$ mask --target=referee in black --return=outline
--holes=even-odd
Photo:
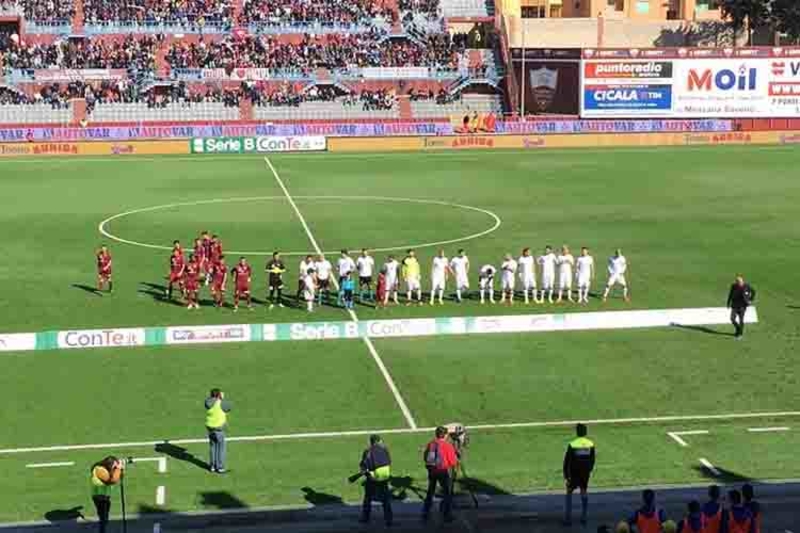
[[[285,265],[282,260],[278,251],[275,251],[266,265],[265,270],[268,274],[269,295],[270,303],[269,309],[273,309],[277,305],[280,307],[284,307],[282,302],[283,276],[286,270]]]
[[[745,320],[745,314],[748,306],[754,301],[756,293],[754,289],[747,283],[746,283],[742,274],[737,274],[735,280],[730,289],[727,301],[727,307],[731,309],[730,319],[735,329],[735,339],[740,340],[744,334]]]
[[[588,503],[588,483],[595,464],[595,445],[587,436],[588,430],[584,424],[576,424],[576,438],[569,443],[563,459],[563,473],[566,485],[565,512],[564,525],[569,526],[572,522],[572,495],[575,489],[579,489],[581,494],[581,524],[585,525],[587,521]]]

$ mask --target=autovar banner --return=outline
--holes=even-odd
[[[585,51],[581,66],[581,117],[586,118],[717,118],[785,118],[800,117],[800,58],[796,49],[776,48],[710,50],[702,53],[698,50],[681,49],[669,50]]]
[[[296,152],[309,151],[326,151],[326,138],[322,136],[268,136],[264,137],[224,137],[194,138],[190,140],[190,153],[205,154],[246,153]]]

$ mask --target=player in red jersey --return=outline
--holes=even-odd
[[[219,259],[218,264],[214,267],[212,285],[212,294],[217,308],[222,308],[224,305],[224,295],[228,273],[223,254]]]
[[[188,302],[187,309],[199,309],[198,296],[199,285],[200,267],[197,257],[191,256],[184,270],[184,284],[187,301]]]
[[[180,249],[176,240],[177,247],[173,248],[173,251],[169,261],[170,265],[169,280],[166,295],[168,299],[172,299],[173,285],[177,284],[182,291],[184,288],[184,280],[185,260],[181,249]]]
[[[109,293],[113,292],[112,269],[112,260],[111,255],[106,245],[102,245],[96,254],[97,270],[97,290],[98,292],[102,291],[103,287],[107,285]]]
[[[239,298],[245,297],[250,310],[253,310],[250,289],[252,270],[244,257],[240,257],[239,261],[231,271],[234,277],[235,288],[234,295],[234,312],[238,311]]]
[[[183,256],[184,254],[180,241],[176,240],[174,241],[173,242],[173,251],[172,249],[173,254],[175,254]]]
[[[223,254],[221,241],[217,235],[213,235],[209,240],[208,249],[208,254],[209,260],[207,266],[207,277],[212,277],[219,261]]]
[[[209,258],[202,240],[198,238],[194,242],[193,256],[199,265],[201,276],[205,278],[205,285],[209,284],[209,278],[206,274],[208,271],[208,266]]]
[[[376,308],[386,307],[386,302],[384,301],[386,296],[387,285],[385,272],[381,271],[378,276],[377,280],[376,293]]]

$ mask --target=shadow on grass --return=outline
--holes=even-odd
[[[187,451],[187,449],[167,442],[156,444],[155,449],[156,453],[162,453],[172,458],[189,463],[202,469],[209,470],[210,466],[208,463],[192,454]]]
[[[671,325],[678,329],[693,331],[704,333],[712,335],[733,337],[735,335],[732,333],[719,331],[705,326],[691,325],[683,325],[675,323]]]
[[[136,291],[140,294],[143,294],[152,297],[155,301],[178,306],[182,306],[185,305],[176,299],[169,299],[166,295],[167,287],[164,285],[156,283],[144,282],[140,282],[139,284],[140,288]],[[175,291],[179,297],[180,295],[180,288]]]
[[[510,495],[511,493],[498,486],[481,479],[468,477],[459,477],[456,481],[456,488],[473,494],[488,495]]]
[[[97,290],[96,287],[91,286],[83,284],[72,284],[71,287],[81,290],[99,297],[103,296],[102,292]]]
[[[703,466],[699,465],[692,468],[706,478],[714,481],[720,484],[733,484],[757,481],[757,479],[737,472],[730,471],[724,468],[715,465],[715,472]]]
[[[218,509],[243,509],[248,508],[248,505],[244,502],[226,491],[213,491],[209,492],[204,492],[200,493],[200,505],[207,508],[210,507]]]
[[[315,506],[336,505],[344,505],[343,499],[339,496],[318,492],[310,487],[302,487],[302,491],[304,494],[304,499],[308,502]]]
[[[409,496],[409,492],[413,494],[418,500],[424,500],[426,493],[426,488],[417,486],[414,484],[414,480],[411,476],[395,477],[394,476],[390,478],[390,486],[392,490],[392,498],[401,501],[406,500]]]
[[[54,523],[75,522],[79,519],[83,519],[84,517],[82,513],[83,506],[76,506],[68,509],[57,509],[49,511],[44,514],[44,518],[48,521]]]
[[[141,504],[138,509],[138,514],[145,516],[148,515],[158,515],[173,514],[177,513],[177,511],[164,507],[153,506],[145,504]]]

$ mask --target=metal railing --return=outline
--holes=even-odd
[[[152,21],[135,22],[125,21],[106,21],[98,23],[86,20],[84,27],[84,32],[89,35],[106,34],[150,34],[173,33],[208,34],[222,34],[230,32],[234,26],[231,22],[215,21],[207,21],[203,22],[182,20],[173,20],[160,22]]]

